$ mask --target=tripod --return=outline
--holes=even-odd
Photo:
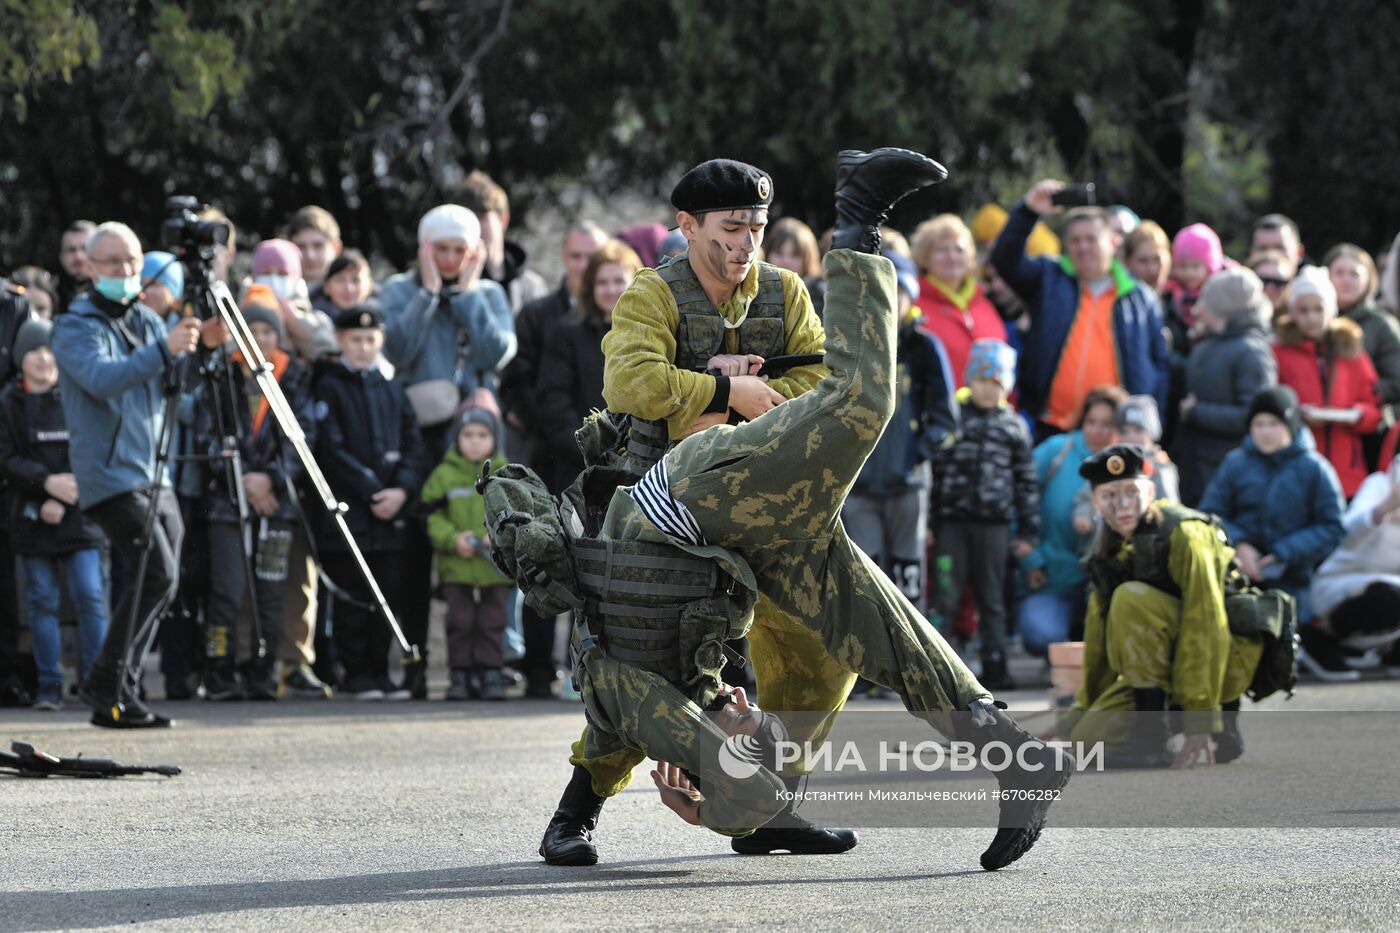
[[[304,474],[334,522],[368,585],[374,605],[392,630],[407,663],[422,660],[418,646],[409,643],[345,521],[345,506],[339,502],[310,450],[306,437],[275,377],[273,367],[267,362],[226,284],[215,279],[208,259],[201,254],[199,260],[185,262],[190,279],[197,282],[195,308],[202,320],[219,316],[255,379],[272,417],[303,467]],[[240,521],[246,523],[248,508],[244,491],[236,421],[239,415],[234,405],[227,410],[215,393],[215,409],[222,449],[218,455],[195,455],[192,459],[216,459],[225,463],[226,476],[236,501]],[[135,617],[149,557],[157,511],[158,482],[146,515],[127,637],[118,683],[124,688],[135,688],[130,651],[135,629]],[[157,475],[158,480],[171,458],[170,449],[173,442],[174,422],[171,416],[173,394],[166,394],[166,417],[157,454]],[[237,398],[236,369],[228,364],[226,352],[221,348],[228,401]],[[255,583],[249,550],[243,549],[243,568],[251,597]],[[153,624],[135,640],[143,645],[142,658],[155,634]],[[119,718],[122,707],[119,690],[117,706],[112,710],[113,718]],[[205,372],[206,385],[217,385]],[[258,630],[255,604],[254,631]]]

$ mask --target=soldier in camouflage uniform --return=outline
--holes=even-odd
[[[823,330],[801,278],[787,270],[752,259],[762,240],[773,189],[769,175],[750,165],[720,158],[699,165],[679,181],[671,197],[688,250],[655,270],[642,270],[614,309],[612,329],[605,338],[604,396],[610,411],[635,418],[630,452],[639,476],[676,440],[709,426],[727,422],[731,411],[747,420],[813,389],[826,371],[821,365],[799,366],[765,382],[754,374],[760,361],[779,356],[823,353]],[[835,662],[811,632],[760,594],[747,644],[762,702],[768,708],[828,714],[805,716],[794,722],[793,741],[819,743],[825,739],[856,678]],[[753,854],[780,848],[803,853],[834,853],[852,848],[858,839],[852,830],[820,829],[792,816],[733,844],[736,851]],[[587,763],[595,785],[611,795],[625,786],[636,760]],[[793,788],[801,776],[794,773],[786,779]]]
[[[878,255],[879,229],[890,206],[906,193],[944,178],[942,167],[906,150],[879,150],[870,154],[845,152],[838,163],[837,228],[825,265],[828,284],[825,361],[830,371],[816,389],[744,424],[709,429],[683,441],[632,486],[614,492],[599,537],[602,541],[668,543],[680,554],[715,560],[739,588],[758,591],[804,627],[836,665],[897,691],[907,708],[944,732],[980,746],[999,741],[1042,765],[1028,772],[1017,765],[997,775],[1003,785],[1038,791],[1058,790],[1069,778],[1068,766],[1013,724],[928,622],[846,535],[839,518],[846,495],[895,409],[896,287],[891,263]],[[598,672],[585,662],[579,682],[595,722],[574,748],[575,775],[545,838],[542,854],[574,841],[579,865],[597,861],[590,834],[601,804],[599,774],[616,776],[615,792],[644,753],[666,760],[700,777],[708,799],[761,802],[778,779],[761,769],[747,790],[717,767],[713,752],[725,737],[697,717],[698,706],[656,675],[621,662]],[[997,869],[1021,856],[1038,838],[1050,802],[1005,794],[996,838],[981,859],[985,869]],[[575,651],[645,658],[646,639],[612,638],[598,650],[585,627],[575,629]]]
[[[1163,499],[1154,503],[1153,460],[1137,445],[1113,445],[1085,461],[1079,471],[1093,486],[1094,503],[1105,523],[1087,564],[1092,586],[1085,623],[1084,680],[1070,712],[1059,721],[1059,731],[1076,741],[1107,743],[1106,764],[1125,767],[1189,766],[1199,759],[1225,762],[1243,753],[1235,715],[1241,697],[1250,686],[1263,651],[1262,636],[1232,632],[1226,597],[1254,600],[1234,560],[1234,549],[1215,518]],[[1186,743],[1177,755],[1166,747],[1170,736],[1169,703],[1181,708]]]

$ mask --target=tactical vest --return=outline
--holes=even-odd
[[[1141,523],[1131,539],[1132,552],[1128,561],[1119,561],[1116,556],[1104,557],[1096,553],[1085,562],[1086,569],[1105,611],[1116,588],[1126,582],[1142,582],[1180,599],[1182,592],[1170,574],[1171,536],[1179,525],[1186,521],[1200,521],[1214,526],[1223,543],[1229,539],[1214,516],[1171,503],[1164,502],[1159,504],[1162,520],[1145,528]],[[1232,560],[1227,576],[1226,593],[1230,593],[1245,585],[1242,576]]]
[[[1139,527],[1132,537],[1132,553],[1128,561],[1094,555],[1084,563],[1104,611],[1108,608],[1113,592],[1125,582],[1142,582],[1179,599],[1183,594],[1170,573],[1171,535],[1185,521],[1199,521],[1211,525],[1223,544],[1229,544],[1228,536],[1216,516],[1164,501],[1159,505],[1163,520],[1147,528]],[[1252,585],[1232,558],[1227,568],[1222,590],[1229,629],[1233,635],[1263,637],[1272,641],[1287,640],[1290,653],[1289,618],[1297,619],[1292,596],[1277,590],[1263,591]]]
[[[679,318],[674,365],[681,369],[703,372],[709,360],[723,352],[726,332],[734,329],[708,298],[692,268],[686,251],[657,267],[656,271],[668,287],[677,305]],[[753,354],[768,358],[786,353],[785,296],[780,270],[772,265],[759,261],[757,291],[742,321],[737,325],[740,354]],[[660,459],[669,445],[669,427],[664,419],[653,421],[633,419],[628,436],[628,454],[640,474]]]
[[[528,604],[546,617],[571,609],[575,613],[575,648],[581,657],[593,651],[655,673],[704,706],[714,698],[726,658],[725,641],[742,635],[757,596],[723,574],[714,560],[695,557],[669,544],[640,541],[620,541],[594,537],[618,479],[615,469],[590,465],[559,499],[550,496],[542,481],[529,469],[513,464],[478,479],[492,543],[491,558],[502,571],[516,579]]]
[[[714,699],[729,650],[724,642],[742,636],[756,598],[721,572],[716,561],[697,558],[671,546],[649,542],[582,538],[574,540],[571,552],[584,604],[576,644],[581,655],[595,648],[608,657],[657,674],[704,707]]]

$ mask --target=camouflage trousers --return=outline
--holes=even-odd
[[[695,517],[708,543],[738,552],[753,570],[761,595],[805,630],[806,638],[785,631],[786,644],[822,648],[824,660],[788,655],[781,660],[790,676],[800,674],[802,683],[773,693],[759,680],[764,708],[782,713],[786,702],[803,703],[807,679],[845,673],[833,711],[849,689],[853,673],[897,691],[907,709],[949,733],[949,721],[939,714],[964,709],[975,700],[989,696],[950,646],[886,576],[847,536],[839,516],[847,495],[895,409],[896,306],[893,267],[883,258],[839,249],[825,258],[828,293],[825,317],[827,376],[810,392],[782,404],[750,423],[712,428],[683,441],[664,458],[671,492]],[[596,793],[618,793],[649,746],[640,736],[629,756],[623,737],[590,727],[574,748],[573,762],[589,769]],[[641,537],[650,523],[635,510],[621,524],[621,538]],[[829,718],[815,732],[830,730]],[[786,650],[777,638],[774,652]]]
[[[589,770],[596,790],[602,792],[598,775],[619,774],[623,787],[643,756],[680,765],[701,782],[706,796],[698,814],[706,826],[725,835],[743,835],[766,823],[784,807],[784,786],[776,775],[762,767],[740,780],[723,771],[721,753],[727,736],[684,694],[658,674],[609,658],[601,651],[592,651],[581,657],[575,673],[591,724],[574,746],[575,755]]]
[[[1133,717],[1117,715],[1134,711],[1134,689],[1161,689],[1171,694],[1173,660],[1180,630],[1181,600],[1143,582],[1128,582],[1115,589],[1105,620],[1105,645],[1109,667],[1118,677],[1085,710],[1071,712],[1061,718],[1059,729],[1073,741],[1118,743],[1127,740]],[[1237,700],[1248,689],[1262,652],[1262,643],[1252,637],[1232,636],[1221,694],[1222,703]]]

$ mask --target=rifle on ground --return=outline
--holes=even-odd
[[[123,765],[111,760],[83,758],[60,758],[38,749],[28,743],[12,742],[11,753],[0,752],[0,771],[9,771],[24,777],[50,777],[103,778],[152,773],[169,777],[178,775],[182,772],[179,767],[168,765],[145,766],[137,765]]]

